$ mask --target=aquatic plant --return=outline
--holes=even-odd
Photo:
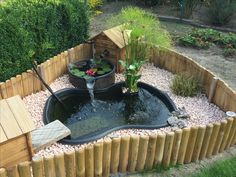
[[[169,48],[171,47],[171,39],[169,33],[161,27],[158,19],[152,14],[140,9],[136,7],[128,7],[123,9],[122,9],[120,13],[109,20],[109,26],[114,26],[121,25],[120,29],[122,34],[125,45],[125,49],[126,51],[124,60],[120,60],[120,64],[123,66],[126,85],[127,90],[131,93],[138,91],[137,83],[141,76],[141,71],[142,66],[148,59],[148,55],[150,50],[152,46],[157,45],[160,47]]]

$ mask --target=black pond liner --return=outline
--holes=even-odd
[[[80,144],[96,140],[103,137],[108,134],[114,131],[122,129],[156,129],[168,126],[167,119],[168,117],[165,115],[164,123],[151,125],[153,124],[143,125],[145,124],[129,124],[110,127],[103,128],[102,130],[96,131],[89,134],[86,134],[77,138],[73,139],[69,136],[61,140],[60,143],[67,144]],[[57,119],[64,123],[65,119],[60,117],[66,117],[66,110],[63,110],[63,108],[60,108],[60,112],[58,116],[54,116],[54,109],[58,103],[54,97],[50,96],[46,102],[44,109],[43,116],[43,121],[45,125]],[[138,85],[139,88],[147,90],[152,95],[157,97],[168,110],[170,112],[176,110],[176,106],[170,98],[166,93],[156,88],[145,83],[139,82]],[[108,88],[101,90],[95,90],[95,98],[102,99],[105,95],[109,99],[113,99],[117,100],[121,99],[121,94],[123,99],[125,95],[122,91],[122,87],[124,87],[125,83],[121,82],[115,84]],[[66,89],[62,89],[54,93],[63,101],[70,96],[74,98],[73,102],[77,102],[81,100],[88,100],[90,99],[88,91],[83,89],[70,88]],[[64,104],[68,106],[67,109],[71,109],[71,107],[66,103]],[[76,122],[79,123],[80,121]]]

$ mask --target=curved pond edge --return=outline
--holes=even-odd
[[[170,125],[166,122],[165,124],[155,125],[129,125],[131,124],[119,126],[112,128],[106,129],[97,135],[93,136],[88,136],[84,138],[79,139],[69,139],[65,138],[61,140],[60,139],[60,143],[65,144],[78,144],[87,143],[102,138],[110,133],[117,130],[126,129],[155,129],[162,128]],[[169,96],[168,95],[168,94],[162,91],[157,88],[145,83],[141,82],[139,82],[137,87],[143,88],[159,98],[166,106],[170,112],[177,110],[176,106]],[[71,88],[66,88],[60,90],[54,93],[60,98],[62,98],[68,94],[88,94],[88,91],[83,89]],[[52,103],[55,99],[53,96],[50,96],[46,102],[43,112],[43,120],[44,124],[47,124],[51,122],[48,114],[51,108],[50,107]],[[94,92],[95,96],[100,93],[104,93],[108,92],[114,88],[120,88],[125,86],[125,82],[118,82],[120,83],[116,83],[110,87],[105,89],[97,90]]]

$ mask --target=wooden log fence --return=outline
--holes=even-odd
[[[77,150],[38,159],[34,159],[30,162],[24,162],[12,167],[8,169],[0,168],[0,177],[39,177],[43,176],[48,177],[52,177],[56,176],[61,177],[93,177],[98,176],[107,177],[111,173],[140,171],[158,166],[162,166],[167,167],[171,165],[184,164],[211,157],[211,156],[221,152],[236,144],[236,117],[231,117],[221,121],[206,125],[194,127],[189,127],[172,132],[147,135],[134,135],[119,137],[108,138],[104,140]],[[216,81],[213,74],[190,59],[173,51],[160,50],[162,51],[152,51],[151,61],[158,66],[167,69],[173,73],[190,72],[200,76],[208,96],[210,95],[210,100],[215,104],[225,111],[236,111],[236,93],[225,83],[220,79]],[[39,65],[38,70],[48,85],[57,78],[66,72],[66,67],[69,62],[75,61],[91,57],[91,46],[87,44],[82,44],[60,54]],[[33,70],[27,70],[27,71],[0,84],[0,99],[7,98],[18,94],[23,97],[42,90],[43,88]]]
[[[47,60],[43,63],[39,64],[37,69],[47,84],[51,84],[55,79],[67,72],[67,64],[71,61],[78,61],[78,60],[91,58],[91,46],[88,44],[81,44],[77,46],[77,47],[69,49],[68,51],[62,52],[62,53]],[[45,89],[43,85],[42,85],[37,77],[37,75],[31,70],[27,70],[27,71],[20,74],[15,77],[13,77],[6,81],[0,83],[0,100],[8,98],[16,95],[20,95],[22,98],[29,95]]]

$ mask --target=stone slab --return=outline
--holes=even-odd
[[[56,120],[44,126],[33,131],[32,130],[31,136],[32,134],[32,143],[34,151],[39,151],[39,150],[48,146],[66,137],[71,134],[71,131],[62,123],[58,120]]]

